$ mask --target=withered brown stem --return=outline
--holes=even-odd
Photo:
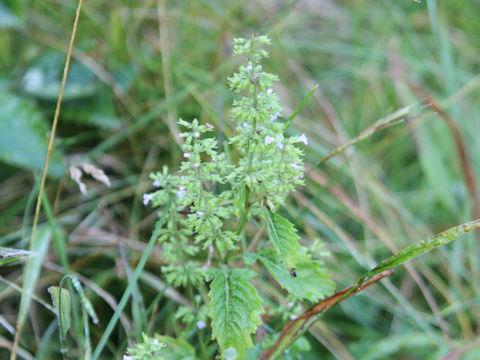
[[[374,283],[386,277],[393,275],[394,271],[393,269],[389,269],[372,277],[360,285],[356,284],[340,291],[316,304],[309,309],[297,318],[289,322],[284,328],[274,345],[260,356],[260,360],[270,360],[276,358],[279,354],[279,352],[285,349],[294,341],[299,337],[318,319],[319,315],[334,307],[336,305],[345,299],[363,290]]]

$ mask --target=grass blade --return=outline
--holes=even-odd
[[[365,282],[365,281],[382,272],[393,268],[399,265],[403,264],[440,246],[448,243],[454,240],[460,236],[470,231],[480,228],[480,219],[479,219],[454,227],[433,236],[425,239],[418,243],[410,246],[383,261],[378,265],[367,273],[358,281],[357,285]]]
[[[313,95],[317,89],[319,85],[318,84],[314,86],[314,87],[304,99],[301,103],[293,113],[287,120],[286,124],[285,131],[289,128],[293,120],[298,114],[308,101]]]
[[[344,151],[348,148],[367,138],[373,134],[377,131],[389,126],[394,125],[405,120],[407,116],[411,115],[414,106],[410,105],[400,109],[393,113],[377,121],[372,125],[363,131],[356,137],[344,144],[335,149],[323,157],[318,163],[321,163]]]
[[[57,102],[53,121],[49,140],[46,158],[41,178],[40,186],[36,205],[30,241],[30,250],[32,250],[34,241],[36,237],[36,232],[42,201],[43,192],[46,181],[46,177],[52,152],[55,135],[59,117],[66,82],[74,43],[83,0],[79,0],[77,8],[71,36],[67,53],[66,60],[63,72],[61,86]],[[20,303],[19,318],[17,324],[16,333],[10,358],[12,360],[16,359],[17,348],[21,334],[24,320],[22,317],[26,315],[30,302],[29,298],[24,300],[24,294],[22,294]],[[25,312],[22,316],[22,305]]]
[[[30,305],[37,281],[40,275],[41,267],[47,253],[51,237],[51,230],[45,226],[39,227],[36,235],[33,241],[31,252],[35,254],[29,257],[26,262],[24,273],[22,296],[22,300],[20,305],[17,322],[17,330],[23,326],[28,314]]]
[[[427,238],[416,244],[410,246],[383,261],[360,278],[355,285],[341,291],[318,303],[308,310],[302,315],[288,323],[275,343],[268,351],[264,352],[260,358],[262,360],[278,359],[292,343],[306,332],[321,315],[329,310],[342,301],[377,281],[385,277],[393,274],[393,268],[434,249],[435,248],[448,243],[456,239],[460,236],[470,231],[480,228],[480,218],[473,221],[454,227],[433,236]]]
[[[13,262],[17,262],[32,255],[33,255],[32,252],[20,249],[17,249],[5,247],[0,247],[0,266],[2,266]]]
[[[171,198],[162,212],[160,217],[156,224],[155,228],[144,252],[122,297],[118,305],[118,306],[108,324],[92,356],[92,360],[98,359],[122,312],[141,274],[149,256],[158,238],[161,229],[166,219],[166,216],[172,203],[172,199]]]

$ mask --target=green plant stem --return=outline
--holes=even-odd
[[[239,235],[245,226],[248,215],[249,209],[249,205],[251,190],[247,185],[244,185],[245,198],[243,210],[239,220],[237,229],[236,234]],[[255,147],[251,150],[250,148],[251,144],[251,139],[253,139],[256,133],[257,125],[257,119],[255,118],[253,119],[252,134],[250,139],[249,139],[247,147],[249,155],[248,163],[246,172],[247,176],[250,172],[253,162]],[[250,76],[252,82],[254,86],[253,93],[253,103],[252,107],[257,110],[258,101],[257,96],[258,92],[256,80],[255,82],[254,77],[254,69],[253,65]],[[254,45],[252,41],[251,55],[249,56],[253,57]]]
[[[42,200],[43,191],[45,186],[48,169],[58,122],[63,96],[65,86],[68,74],[72,52],[82,5],[82,0],[79,0],[73,25],[72,32],[67,53],[66,60],[63,72],[61,85],[56,107],[53,121],[48,145],[46,158],[41,179],[32,228],[32,231],[30,239],[30,251],[32,248],[36,233]],[[11,353],[10,360],[16,360],[17,350],[25,318],[26,317],[20,316],[17,321],[16,331]],[[25,297],[22,292],[19,308],[22,308],[22,302],[26,301]]]
[[[192,285],[190,279],[188,279],[187,282],[187,289],[188,295],[194,311],[197,315],[198,314],[198,310],[197,305],[195,301]],[[207,351],[206,352],[206,347],[201,331],[198,327],[195,327],[197,336],[199,341],[202,354],[205,360],[208,360]],[[185,265],[186,262],[182,252],[177,246],[176,249],[176,253],[180,261],[182,267],[185,273],[187,273],[187,269]]]
[[[239,220],[237,229],[236,234],[239,235],[243,229],[246,223],[248,215],[249,209],[249,205],[251,190],[247,185],[244,185],[245,197],[243,210]],[[246,174],[249,174],[253,163],[253,159],[255,150],[255,146],[251,152],[250,149],[250,140],[248,146],[249,153],[249,157]],[[256,119],[254,119],[253,124],[252,137],[254,136],[256,131],[257,123]],[[256,108],[256,88],[255,86],[254,96],[255,100],[254,105]]]

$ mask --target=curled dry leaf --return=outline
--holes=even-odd
[[[110,186],[110,181],[108,177],[103,170],[99,168],[94,165],[87,163],[83,163],[79,165],[81,169],[80,168],[75,165],[70,166],[70,170],[69,168],[71,178],[77,183],[82,194],[85,195],[87,194],[87,189],[85,183],[81,181],[82,177],[83,173],[90,175],[96,180],[104,184],[108,187]]]

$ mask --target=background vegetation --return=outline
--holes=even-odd
[[[11,252],[2,260],[0,292],[0,358],[7,358],[13,337],[22,283],[26,280],[36,291],[20,343],[25,359],[60,359],[55,315],[44,307],[51,302],[47,287],[58,284],[66,269],[80,278],[100,320],[91,330],[93,344],[100,338],[147,243],[157,214],[142,204],[142,195],[151,189],[148,173],[166,164],[176,167],[181,157],[175,120],[180,117],[214,123],[227,138],[232,129],[228,118],[232,97],[225,82],[240,61],[231,57],[232,37],[267,33],[273,41],[265,68],[282,79],[277,86],[286,119],[316,84],[320,87],[292,123],[291,134],[308,133],[306,185],[291,198],[283,213],[302,231],[304,244],[320,238],[332,255],[325,262],[339,289],[353,283],[363,272],[388,255],[431,234],[480,216],[477,180],[480,176],[480,90],[480,42],[479,1],[411,1],[243,1],[89,0],[83,5],[37,236],[43,239],[45,260],[27,271],[21,261],[8,264]],[[307,336],[310,346],[302,358],[395,359],[479,358],[480,292],[479,235],[473,233],[398,270],[395,276],[346,301],[314,325]],[[0,246],[27,250],[38,179],[45,157],[47,138],[53,115],[77,2],[68,0],[1,1],[0,5]],[[155,248],[138,285],[136,305],[127,307],[104,352],[105,358],[120,358],[128,346],[141,339],[142,330],[175,336],[182,324],[171,315],[184,300],[183,293],[165,287],[159,268],[163,258]],[[412,104],[402,122],[380,131],[341,154],[320,163],[321,158],[385,116]],[[70,166],[87,162],[103,169],[110,179],[110,187],[84,176],[88,192],[84,196],[66,171]],[[69,348],[74,359],[84,341],[79,313],[74,312]],[[286,301],[284,295],[263,278],[263,296],[274,303]]]

